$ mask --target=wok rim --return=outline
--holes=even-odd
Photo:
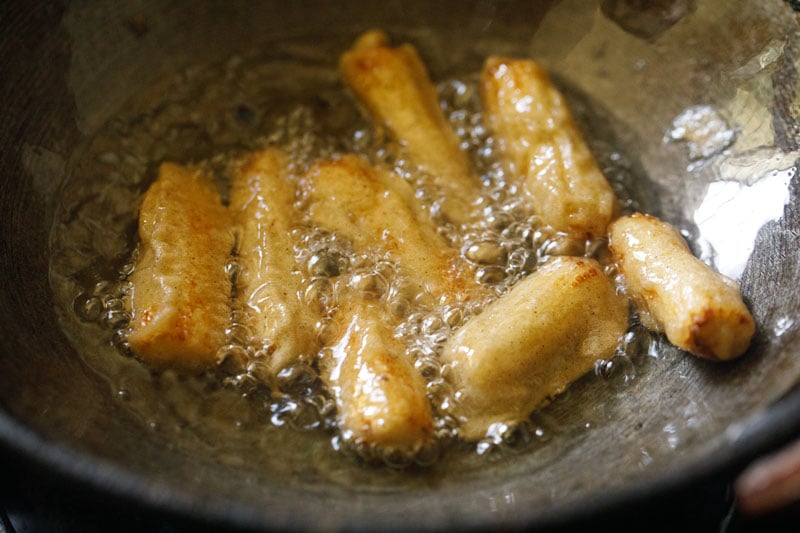
[[[741,432],[723,440],[717,450],[709,450],[675,468],[665,468],[651,476],[641,476],[614,488],[603,490],[595,489],[585,497],[546,506],[520,506],[502,516],[488,513],[448,511],[436,516],[417,513],[410,517],[399,512],[390,516],[374,513],[345,513],[337,517],[335,529],[355,529],[367,526],[393,529],[412,527],[416,529],[440,529],[444,527],[561,527],[578,524],[589,519],[595,520],[693,486],[717,476],[725,476],[730,480],[753,460],[778,448],[800,433],[800,387],[796,386],[775,403],[743,420]],[[120,504],[133,505],[145,512],[203,524],[255,530],[265,530],[277,526],[287,529],[306,529],[319,526],[323,510],[282,517],[274,522],[276,514],[268,502],[260,511],[253,506],[221,498],[204,501],[179,488],[151,480],[120,465],[45,438],[4,412],[0,410],[0,445],[26,462],[29,467],[45,469],[64,486],[92,490]]]

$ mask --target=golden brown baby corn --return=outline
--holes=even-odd
[[[577,239],[593,239],[605,235],[606,228],[616,209],[616,197],[585,143],[563,97],[550,81],[545,71],[532,61],[492,57],[485,62],[480,81],[482,100],[488,126],[498,140],[502,151],[513,165],[513,171],[521,178],[521,188],[527,197],[531,211],[538,215],[544,223]]]
[[[269,148],[251,156],[250,161],[239,170],[232,185],[230,206],[238,231],[238,252],[240,269],[237,284],[237,294],[244,307],[245,322],[249,325],[256,343],[261,344],[270,357],[268,366],[273,375],[299,355],[315,352],[315,330],[316,316],[302,300],[302,279],[295,261],[291,230],[298,217],[293,206],[295,199],[295,185],[288,178],[288,155],[277,148]]]
[[[417,203],[411,188],[403,179],[383,169],[375,167],[355,155],[347,155],[338,160],[321,162],[310,169],[303,182],[310,201],[311,220],[323,228],[346,237],[359,250],[377,249],[389,254],[418,286],[426,289],[437,299],[453,300],[464,296],[467,288],[478,294],[484,291],[473,279],[465,267],[457,262],[457,254],[449,248]]]
[[[430,80],[426,69],[415,48],[408,44],[392,48],[385,33],[374,29],[362,35],[340,59],[340,75],[370,115],[378,128],[384,129],[403,146],[411,161],[430,176],[432,188],[442,196],[441,210],[445,217],[457,224],[468,222],[474,210],[473,205],[480,198],[479,183],[471,174],[469,158],[459,147],[458,139],[445,118],[439,104],[435,89]]]
[[[358,444],[365,444],[387,452],[395,450],[411,455],[433,439],[433,415],[426,393],[425,383],[405,351],[405,347],[394,337],[393,320],[379,301],[367,301],[356,297],[345,303],[337,316],[343,323],[343,333],[333,346],[330,359],[323,362],[323,378],[334,396],[338,410],[339,428],[347,439]]]
[[[496,423],[513,425],[523,420],[547,399],[562,392],[570,383],[592,369],[596,359],[613,357],[617,345],[628,326],[628,306],[626,300],[617,295],[613,283],[604,275],[602,265],[591,259],[559,256],[520,282],[507,293],[470,320],[447,341],[441,359],[450,365],[454,386],[462,392],[453,412],[461,421],[460,436],[470,441],[483,437],[491,425]]]
[[[637,213],[617,220],[609,228],[610,248],[628,293],[650,320],[645,324],[664,332],[671,343],[698,356],[716,360],[728,360],[744,354],[756,329],[754,321],[742,299],[738,283],[720,274],[692,255],[685,241],[674,227],[654,217]]]
[[[129,303],[132,317],[128,341],[134,354],[155,368],[174,368],[187,371],[199,371],[215,363],[217,351],[225,343],[225,331],[230,318],[231,282],[224,268],[235,243],[228,211],[220,202],[220,197],[214,185],[191,170],[171,163],[163,163],[160,168],[158,178],[145,194],[139,216],[139,259],[130,278]]]

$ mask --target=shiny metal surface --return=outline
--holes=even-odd
[[[324,2],[183,3],[133,0],[124,2],[8,3],[0,4],[0,192],[0,269],[5,279],[0,295],[0,441],[8,448],[75,479],[153,509],[163,509],[231,524],[264,527],[487,526],[561,523],[658,495],[716,472],[735,472],[762,450],[790,438],[800,427],[800,393],[793,391],[800,375],[800,186],[796,172],[800,151],[799,20],[786,1],[659,1],[650,5],[674,8],[667,14],[632,12],[635,1],[443,2],[328,3]],[[588,127],[619,148],[637,178],[636,194],[649,210],[686,230],[697,253],[740,281],[758,325],[757,337],[747,357],[731,365],[716,365],[679,355],[644,359],[623,395],[596,382],[579,385],[567,401],[553,404],[545,414],[571,428],[586,420],[591,430],[563,434],[535,452],[449,471],[447,464],[427,474],[388,475],[360,468],[346,484],[327,473],[289,475],[220,459],[214,448],[198,444],[191,435],[150,430],[115,397],[104,378],[85,365],[58,325],[60,313],[48,281],[48,240],[61,182],[69,175],[92,136],[133,97],[179,70],[222,60],[238,50],[285,36],[335,31],[349,37],[376,25],[409,40],[424,35],[439,46],[422,51],[435,78],[476,69],[489,53],[527,54],[541,61],[567,90],[573,104],[594,107]],[[709,117],[693,106],[708,106],[715,118],[688,132],[681,117],[688,109],[701,122]]]

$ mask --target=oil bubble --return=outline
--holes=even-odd
[[[103,303],[100,297],[87,295],[85,293],[81,293],[74,301],[73,308],[76,314],[83,320],[90,322],[95,322],[99,320],[104,309]]]
[[[477,269],[475,275],[476,281],[484,285],[496,285],[503,281],[506,277],[506,273],[503,268],[494,266],[485,266]]]
[[[503,264],[506,259],[506,252],[498,242],[490,240],[471,242],[467,243],[463,252],[464,257],[473,264],[482,265],[496,265]]]

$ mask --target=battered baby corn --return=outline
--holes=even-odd
[[[298,216],[294,211],[295,186],[288,178],[288,155],[279,149],[270,148],[252,156],[251,160],[236,175],[232,186],[230,206],[238,231],[238,252],[240,269],[237,284],[237,295],[245,307],[245,319],[252,332],[255,343],[262,345],[264,351],[271,354],[268,367],[274,375],[300,354],[308,354],[315,351],[315,315],[301,300],[302,280],[295,262],[291,229]]]
[[[593,239],[605,235],[606,228],[616,209],[616,198],[581,135],[563,97],[550,81],[545,71],[532,61],[491,57],[485,62],[480,79],[481,95],[487,123],[500,145],[501,149],[521,179],[521,187],[528,199],[530,210],[539,216],[546,225],[577,239]]]
[[[434,437],[432,410],[426,395],[425,382],[405,352],[405,347],[394,336],[391,317],[377,300],[372,302],[352,297],[337,314],[344,323],[344,332],[333,347],[331,358],[323,363],[322,376],[337,401],[339,427],[345,438],[354,443],[368,446],[388,452],[396,450],[408,454],[413,454]]]
[[[637,213],[617,220],[609,228],[610,248],[628,293],[643,311],[649,314],[657,329],[664,332],[671,343],[698,356],[716,360],[728,360],[744,354],[755,331],[755,323],[742,299],[738,285],[735,281],[720,274],[692,255],[686,243],[676,229],[654,217]]]
[[[377,249],[387,253],[400,264],[404,271],[418,286],[427,290],[437,299],[453,300],[462,296],[465,290],[482,291],[463,266],[457,262],[457,254],[449,248],[417,203],[412,189],[403,179],[383,169],[374,167],[357,156],[347,155],[338,160],[321,162],[308,171],[304,183],[310,202],[309,212],[313,222],[350,240],[355,248],[360,250]]]
[[[362,35],[340,59],[340,75],[370,115],[378,128],[384,129],[403,146],[412,163],[421,168],[432,180],[432,189],[442,196],[441,211],[444,216],[456,224],[467,222],[474,210],[473,205],[480,199],[479,182],[471,175],[469,157],[459,147],[459,142],[443,114],[434,88],[424,65],[414,47],[408,43],[391,49],[387,34],[374,29]]]
[[[613,283],[604,275],[602,266],[591,258],[559,257],[544,265],[470,320],[447,341],[442,353],[442,360],[450,365],[454,385],[461,395],[454,405],[453,414],[461,421],[460,436],[470,441],[483,437],[491,425],[497,423],[513,425],[523,420],[547,399],[562,392],[570,383],[592,369],[596,360],[613,356],[618,343],[628,326],[628,305],[624,298],[617,295]]]
[[[187,371],[199,371],[215,363],[217,350],[225,343],[225,330],[230,318],[231,282],[224,269],[234,244],[234,237],[227,209],[221,205],[218,192],[212,183],[186,168],[166,162],[160,168],[158,178],[145,194],[139,216],[139,259],[131,276],[128,300],[132,316],[128,338],[131,349],[138,357],[156,368],[170,367]]]

